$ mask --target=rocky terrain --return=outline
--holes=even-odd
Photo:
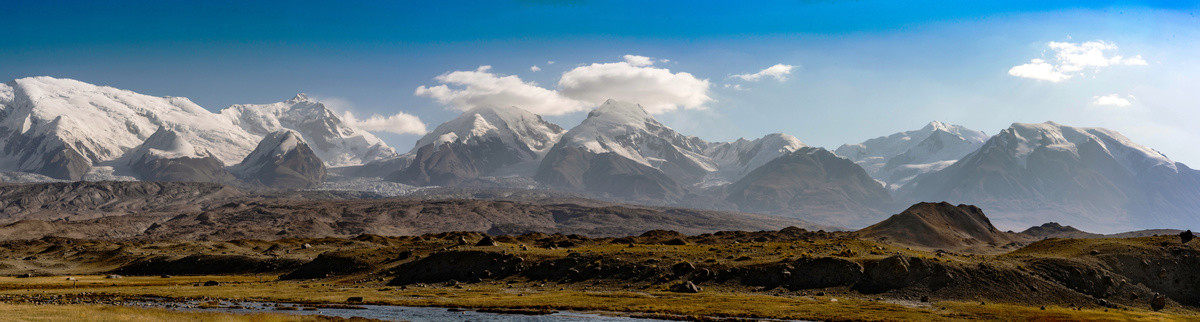
[[[426,197],[371,199],[318,192],[297,193],[293,192],[255,193],[216,184],[133,182],[65,183],[12,185],[0,190],[5,201],[1,204],[6,221],[0,228],[0,239],[33,239],[49,236],[84,238],[214,240],[295,238],[300,237],[350,237],[362,234],[413,235],[449,231],[471,231],[507,234],[534,232],[611,236],[635,234],[654,229],[668,229],[694,234],[724,230],[770,230],[793,226],[815,229],[833,229],[797,220],[754,214],[629,205],[559,196],[489,190],[496,194],[464,193],[462,199],[444,198],[455,193],[446,190]]]
[[[658,230],[617,238],[592,238],[578,235],[546,234],[493,235],[474,232],[443,233],[396,237],[363,234],[352,238],[209,241],[106,241],[57,238],[0,242],[0,273],[18,276],[113,274],[124,276],[268,274],[284,281],[316,281],[352,289],[407,290],[508,289],[492,295],[504,297],[507,292],[538,292],[553,284],[563,301],[577,294],[617,292],[708,294],[744,294],[785,298],[834,297],[847,303],[915,303],[906,310],[923,311],[926,306],[961,301],[1022,307],[1051,307],[1094,310],[1194,312],[1200,301],[1197,285],[1200,275],[1192,268],[1200,264],[1200,254],[1192,241],[1175,236],[1087,239],[1048,239],[996,255],[914,250],[899,244],[857,239],[850,233],[832,233],[791,227],[775,231],[730,231],[693,235]],[[248,287],[269,287],[264,284],[244,284]],[[294,284],[278,284],[284,290]]]

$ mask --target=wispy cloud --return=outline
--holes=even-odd
[[[781,82],[786,81],[791,72],[796,66],[784,64],[776,64],[755,73],[739,74],[732,75],[729,77],[741,79],[745,81],[755,82],[761,79],[769,77]]]
[[[1101,68],[1118,65],[1128,65],[1135,66],[1148,65],[1145,60],[1140,54],[1129,58],[1114,54],[1118,49],[1116,44],[1105,41],[1091,41],[1081,43],[1059,42],[1051,42],[1047,44],[1048,49],[1054,52],[1053,56],[1047,59],[1035,58],[1028,63],[1012,67],[1007,73],[1012,76],[1054,82],[1060,82],[1077,76],[1088,70],[1097,70]]]

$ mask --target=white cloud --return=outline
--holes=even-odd
[[[787,77],[796,66],[783,64],[777,64],[752,74],[740,74],[732,75],[729,77],[738,78],[747,81],[754,82],[766,77],[770,77],[781,82],[786,81]]]
[[[536,72],[541,71],[541,68],[535,65],[534,65],[530,67],[530,69],[532,72]]]
[[[360,119],[351,111],[355,109],[354,104],[348,100],[337,97],[312,96],[312,98],[320,102],[333,112],[340,113],[341,120],[347,124],[371,132],[386,132],[400,134],[424,134],[427,132],[426,125],[416,116],[402,112],[398,112],[390,116],[385,116],[378,114],[373,114],[366,119]]]
[[[653,65],[653,61],[650,57],[635,55],[624,55],[623,58],[625,62],[633,66],[641,67]]]
[[[364,130],[372,132],[388,132],[398,134],[416,134],[418,135],[427,133],[426,125],[416,116],[402,112],[388,116],[383,116],[378,114],[374,114],[365,119],[359,119],[351,111],[345,111],[342,116],[343,121],[354,125]]]
[[[458,110],[465,110],[479,106],[517,106],[540,115],[559,115],[582,111],[601,104],[609,98],[641,104],[649,113],[658,114],[678,109],[705,109],[704,104],[713,100],[709,95],[710,82],[706,79],[699,79],[689,73],[683,72],[674,73],[668,69],[653,67],[654,60],[646,56],[624,55],[624,61],[612,63],[596,63],[577,67],[561,75],[557,90],[544,88],[533,82],[525,82],[515,75],[505,76],[492,73],[490,66],[482,66],[474,71],[454,71],[435,77],[441,85],[417,87],[414,95],[433,98],[439,103]]]
[[[561,115],[586,109],[586,104],[560,95],[558,92],[540,87],[535,82],[525,82],[515,75],[501,76],[490,72],[491,66],[484,65],[473,71],[456,71],[447,73],[434,78],[443,85],[417,87],[414,95],[431,97],[442,104],[458,110],[466,110],[480,106],[516,106],[540,115]]]
[[[1094,95],[1092,105],[1103,106],[1126,107],[1132,105],[1132,102],[1128,99],[1122,97],[1117,94],[1108,94],[1110,95],[1099,96],[1095,96]],[[1130,98],[1133,98],[1132,94],[1127,96]]]
[[[548,65],[552,65],[556,63],[555,61],[547,61],[546,65],[547,64]]]
[[[1057,68],[1041,59],[1034,59],[1029,63],[1012,67],[1008,72],[1009,75],[1026,78],[1050,81],[1051,82],[1059,82],[1072,77],[1057,70]]]
[[[741,91],[746,90],[740,85],[742,84],[724,84],[723,87],[727,89],[738,90],[736,91]]]
[[[636,58],[631,60],[628,54],[625,61],[613,63],[594,63],[590,65],[577,67],[563,74],[558,84],[561,92],[565,96],[591,104],[598,105],[609,98],[641,104],[649,113],[658,114],[682,108],[687,109],[704,109],[704,104],[712,100],[708,94],[710,83],[707,79],[699,79],[689,73],[684,72],[674,73],[667,69],[641,65],[644,61]]]
[[[1097,70],[1104,67],[1119,65],[1148,65],[1141,55],[1125,58],[1120,55],[1108,55],[1118,50],[1117,46],[1111,42],[1101,41],[1090,41],[1081,43],[1061,42],[1048,42],[1047,47],[1055,53],[1051,59],[1031,59],[1029,63],[1012,67],[1008,72],[1012,76],[1042,80],[1053,82],[1060,82],[1079,75],[1088,70]]]

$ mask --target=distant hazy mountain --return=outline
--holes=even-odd
[[[1097,128],[1077,128],[1048,122],[1040,124],[1015,124],[992,137],[980,148],[949,167],[917,178],[897,191],[902,198],[931,201],[938,200],[975,204],[986,210],[999,226],[1026,227],[1050,221],[1064,222],[1088,231],[1105,232],[1146,228],[1195,228],[1200,221],[1200,173],[1153,150],[1135,143],[1115,131]]]
[[[838,155],[850,159],[866,169],[871,176],[884,183],[888,188],[893,190],[898,188],[919,175],[943,169],[980,147],[988,137],[982,132],[973,130],[957,125],[953,125],[935,121],[918,130],[908,131],[871,139],[859,144],[842,145],[834,152]]]
[[[751,171],[783,155],[807,146],[795,137],[781,133],[774,133],[755,140],[738,139],[732,142],[724,142],[712,143],[704,150],[704,154],[715,163],[717,170],[706,179],[706,184],[728,183],[740,179]]]
[[[0,169],[41,174],[60,179],[78,180],[100,163],[116,160],[142,143],[161,128],[169,129],[194,146],[205,150],[226,165],[238,163],[255,145],[258,138],[244,131],[228,120],[217,116],[185,98],[173,97],[154,97],[109,87],[97,86],[73,80],[44,77],[33,77],[15,80],[0,86]]]
[[[737,204],[740,211],[778,214],[847,227],[861,227],[878,221],[885,215],[880,209],[886,206],[891,200],[887,190],[878,185],[861,167],[824,149],[806,147],[779,157],[754,170],[728,187],[728,201]]]
[[[292,99],[282,102],[261,105],[251,104],[233,105],[221,111],[220,115],[227,118],[242,129],[258,137],[264,137],[274,132],[286,129],[297,131],[323,161],[329,166],[339,166],[356,165],[378,160],[389,159],[398,155],[395,151],[375,135],[345,122],[335,113],[327,108],[324,104],[299,93]]]

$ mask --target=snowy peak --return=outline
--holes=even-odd
[[[269,104],[246,104],[234,105],[221,111],[221,115],[251,134],[262,137],[274,132],[286,129],[297,131],[311,146],[316,154],[330,166],[356,165],[372,161],[396,157],[396,152],[375,135],[345,122],[321,102],[310,98],[302,93],[286,101]]]
[[[246,158],[243,162],[233,168],[233,172],[248,182],[261,184],[269,187],[282,188],[305,188],[317,185],[324,181],[326,170],[324,164],[316,155],[298,132],[291,130],[282,130],[268,134]]]
[[[251,172],[256,171],[265,165],[270,164],[277,163],[290,153],[298,149],[311,150],[298,132],[291,130],[280,130],[267,135],[245,159],[236,167],[239,172]]]
[[[645,109],[639,104],[618,101],[613,99],[609,99],[600,106],[589,113],[588,118],[605,119],[615,123],[634,124],[643,123],[647,121],[653,121],[653,119]]]
[[[545,152],[556,143],[565,131],[560,127],[544,120],[540,116],[517,107],[489,107],[472,108],[457,117],[440,125],[417,142],[411,153],[416,153],[418,149],[431,144],[460,143],[468,145],[477,145],[488,141],[497,140],[507,146],[519,151],[519,157],[523,160],[537,160],[544,156]]]
[[[918,175],[943,169],[982,146],[987,137],[983,132],[970,129],[963,126],[934,121],[917,130],[907,131],[871,139],[859,144],[846,144],[835,150],[836,154],[854,161],[864,168],[874,178],[881,181],[892,190],[910,181]]]
[[[309,102],[310,98],[304,93],[298,93],[291,99],[285,102],[290,103]],[[314,102],[316,101],[311,101]]]
[[[212,152],[215,157],[226,163],[234,163],[243,158],[253,147],[257,138],[183,97],[155,97],[109,87],[92,85],[74,80],[45,77],[32,77],[15,80],[6,84],[0,91],[0,104],[4,105],[3,117],[0,121],[0,144],[5,152],[0,154],[0,167],[10,171],[53,171],[46,168],[53,155],[61,153],[72,156],[72,173],[96,163],[115,160],[136,147],[161,128],[167,128],[192,145]]]
[[[566,147],[579,147],[596,154],[613,153],[650,167],[659,168],[664,162],[677,164],[682,163],[685,168],[696,168],[706,171],[716,171],[716,166],[704,154],[704,148],[709,144],[698,138],[683,135],[660,123],[652,117],[639,105],[610,99],[589,114],[583,122],[565,134],[561,143]]]
[[[781,133],[773,133],[758,139],[752,140],[739,139],[732,142],[714,143],[704,150],[704,154],[714,162],[718,169],[711,179],[730,182],[737,180],[754,169],[759,167],[774,159],[808,146],[793,136]]]
[[[1138,144],[1115,131],[1101,128],[1080,128],[1063,125],[1048,121],[1043,123],[1015,123],[990,140],[984,148],[1003,148],[1023,166],[1031,153],[1039,149],[1066,151],[1079,157],[1079,146],[1085,144],[1098,144],[1104,152],[1131,173],[1140,174],[1159,169],[1174,173],[1179,171],[1178,165],[1161,153],[1150,148]]]

